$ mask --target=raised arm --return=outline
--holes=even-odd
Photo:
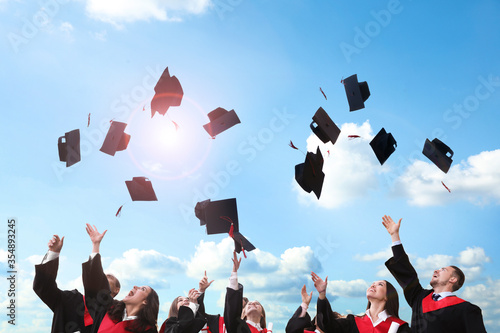
[[[59,302],[63,294],[63,291],[59,289],[56,282],[59,260],[58,256],[63,246],[64,237],[60,238],[58,235],[54,235],[48,242],[48,249],[56,254],[53,258],[49,257],[50,253],[48,253],[40,265],[35,265],[35,277],[33,283],[33,289],[42,301],[53,311]]]
[[[242,311],[243,291],[243,286],[237,282],[236,274],[240,266],[241,262],[241,258],[238,259],[236,252],[233,252],[233,267],[231,276],[230,280],[230,284],[226,291],[225,305],[224,310],[224,320],[226,327],[228,333],[237,332],[238,326],[242,323],[241,316]]]
[[[399,241],[400,241],[399,232],[399,230],[401,225],[402,217],[396,224],[390,216],[384,215],[382,219],[384,219],[382,223],[390,235],[391,237],[392,242]]]
[[[328,275],[323,282],[323,279],[319,277],[316,273],[312,272],[311,273],[312,281],[314,282],[314,286],[315,286],[319,294],[319,299],[323,300],[324,299],[326,298],[326,293],[327,283]]]
[[[309,305],[312,298],[312,292],[308,295],[305,284],[301,290],[301,295],[302,301],[301,305],[296,311],[288,322],[284,332],[289,333],[303,333],[305,329],[310,328],[311,324],[311,319],[307,311]]]
[[[92,253],[99,253],[100,248],[100,244],[103,238],[107,231],[106,229],[103,233],[99,233],[96,227],[91,225],[87,223],[86,226],[86,230],[89,236],[92,243]]]

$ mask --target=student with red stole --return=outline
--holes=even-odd
[[[111,298],[109,285],[103,271],[99,252],[100,244],[107,230],[102,233],[98,232],[97,228],[87,224],[86,230],[92,242],[92,255],[88,262],[83,264],[83,281],[86,298],[94,300],[93,304],[99,305],[88,309],[93,319],[93,323],[91,327],[91,333],[157,333],[156,323],[159,310],[159,299],[157,294],[150,286],[135,286],[122,301],[116,301]]]
[[[410,333],[409,324],[398,318],[399,301],[396,289],[388,282],[384,280],[373,282],[366,292],[368,303],[365,314],[361,316],[355,316],[351,314],[344,318],[335,318],[329,302],[326,297],[327,277],[324,280],[312,271],[312,279],[316,288],[319,293],[319,297],[317,303],[317,325],[325,332],[330,333]]]
[[[452,294],[461,288],[465,280],[465,274],[456,266],[449,266],[435,270],[430,282],[432,289],[424,289],[420,283],[417,273],[411,264],[399,238],[399,232],[402,218],[396,224],[390,216],[385,215],[382,223],[391,236],[393,256],[385,264],[389,270],[404,290],[405,297],[412,310],[412,331],[418,333],[486,333],[480,308]]]

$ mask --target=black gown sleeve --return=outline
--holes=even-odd
[[[246,322],[241,319],[242,310],[243,290],[243,286],[240,284],[238,284],[238,291],[231,288],[226,288],[226,294],[224,312],[224,320],[227,333],[246,333],[251,332]]]
[[[292,317],[288,322],[286,327],[285,330],[286,333],[303,333],[304,329],[312,327],[311,326],[311,319],[308,313],[303,317],[299,317],[302,312],[302,308],[300,305],[297,310],[295,312]]]
[[[411,329],[408,323],[405,323],[399,327],[397,333],[411,333]]]
[[[205,319],[199,311],[195,315],[191,308],[182,305],[179,309],[178,317],[174,317],[168,318],[164,324],[164,331],[159,333],[197,333],[203,328],[206,323]]]
[[[419,281],[417,273],[411,264],[407,255],[404,250],[402,244],[400,244],[392,247],[393,253],[393,257],[386,261],[386,266],[402,288],[403,288],[405,297],[409,305],[413,308],[414,302],[418,301],[420,293],[424,290]]]
[[[209,329],[211,333],[225,333],[223,332],[219,332],[219,324],[220,316],[219,314],[215,315],[207,314],[206,311],[204,304],[204,297],[205,293],[203,293],[198,297],[197,301],[200,306],[198,310],[198,311],[203,317],[205,319]]]
[[[63,296],[63,291],[59,289],[56,282],[57,272],[58,272],[59,258],[57,258],[43,264],[35,265],[35,276],[33,284],[33,289],[42,301],[54,312],[58,304],[60,304]]]
[[[320,329],[325,332],[334,333],[346,333],[357,332],[354,318],[352,315],[348,315],[347,318],[335,318],[329,302],[327,298],[322,300],[318,298],[317,305],[317,324]]]

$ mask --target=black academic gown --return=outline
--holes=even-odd
[[[365,333],[365,331],[359,329],[356,323],[356,317],[352,315],[349,315],[345,318],[336,318],[327,298],[322,300],[318,298],[317,305],[317,326],[323,331],[327,333]],[[397,331],[399,333],[411,333],[408,323],[399,320],[402,322]],[[371,328],[370,332],[379,332],[381,331],[388,332],[381,329],[382,326],[378,327],[380,324],[373,328]]]
[[[213,333],[225,333],[220,328],[223,323],[223,319],[219,314],[215,315],[207,314],[205,309],[204,302],[204,297],[205,293],[202,293],[198,298],[198,303],[200,306],[198,310],[198,311],[204,318],[208,327],[208,332]]]
[[[433,290],[425,289],[421,286],[416,272],[402,246],[401,244],[392,247],[394,256],[385,263],[389,270],[404,290],[405,297],[412,310],[412,319],[411,326],[413,332],[420,333],[481,333],[486,332],[480,308],[475,305],[465,301],[458,304],[452,305],[429,311],[426,305],[430,304],[428,298],[424,300]],[[436,302],[434,306],[447,303],[440,303],[454,295],[440,301]],[[461,299],[455,298],[458,302]]]
[[[33,288],[35,292],[40,298],[54,313],[52,324],[51,333],[57,333],[64,332],[66,333],[79,331],[83,333],[90,332],[90,327],[85,327],[84,320],[84,315],[85,309],[84,304],[83,295],[75,289],[70,291],[66,290],[60,290],[57,286],[56,280],[58,269],[59,257],[43,264],[35,265],[35,276],[33,284]]]
[[[299,317],[302,312],[302,308],[300,305],[299,307],[295,312],[288,322],[286,327],[285,330],[286,333],[304,333],[304,330],[310,331],[314,331],[316,329],[315,328],[307,311],[304,317]]]
[[[196,316],[193,312],[192,309],[186,306],[181,306],[179,309],[178,317],[171,317],[166,320],[163,324],[160,330],[160,333],[198,333],[206,325],[206,321],[202,314],[197,311]]]

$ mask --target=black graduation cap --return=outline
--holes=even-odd
[[[331,141],[334,145],[341,131],[331,119],[324,109],[320,107],[312,118],[313,120],[310,125],[310,128],[323,143]],[[316,122],[317,127],[312,126]]]
[[[247,251],[251,251],[255,249],[255,246],[248,241],[241,233],[237,232],[233,232],[233,238],[235,245],[235,251],[239,254],[242,250]]]
[[[452,158],[454,153],[447,145],[437,138],[436,138],[432,140],[432,142],[428,139],[426,139],[422,153],[427,157],[437,166],[444,172],[447,173],[453,161]]]
[[[387,133],[383,127],[378,133],[372,140],[370,143],[370,145],[382,166],[384,163],[395,150],[395,145],[397,148],[397,143],[391,133]]]
[[[358,82],[357,74],[355,74],[343,80],[344,85],[349,105],[351,111],[359,110],[365,107],[364,103],[370,95],[369,87],[366,81]]]
[[[200,220],[200,225],[206,225],[207,234],[214,234],[229,233],[231,228],[231,221],[233,224],[233,231],[239,232],[237,209],[236,198],[215,201],[206,200],[201,202],[198,202],[195,208],[195,214]]]
[[[80,134],[79,129],[75,129],[75,130],[65,133],[65,135],[58,138],[58,149],[60,161],[66,162],[66,167],[71,166],[81,160],[80,149]]]
[[[127,187],[131,197],[132,201],[157,201],[157,198],[153,189],[151,181],[145,177],[133,177],[133,181],[125,181]]]
[[[219,107],[207,114],[210,120],[208,124],[203,125],[204,128],[212,138],[224,131],[241,122],[234,110],[228,111],[223,108]]]
[[[205,225],[206,225],[206,220],[205,213],[206,207],[210,204],[211,200],[210,199],[206,199],[208,200],[202,201],[197,203],[195,207],[195,215],[199,220],[200,218],[200,226]]]
[[[323,165],[324,161],[319,147],[318,146],[316,154],[308,152],[304,163],[295,166],[295,178],[297,182],[305,191],[309,193],[312,191],[315,193],[318,199],[320,198],[323,183],[325,175],[322,170]]]
[[[169,72],[167,67],[162,74],[154,89],[155,90],[155,94],[151,102],[151,118],[157,112],[163,115],[168,111],[169,107],[174,106],[180,106],[183,96],[183,90],[179,81],[176,76],[170,76]]]
[[[102,146],[99,150],[114,157],[116,151],[121,151],[126,149],[130,140],[130,135],[125,133],[124,132],[125,128],[127,124],[122,122],[112,121],[109,129]]]

